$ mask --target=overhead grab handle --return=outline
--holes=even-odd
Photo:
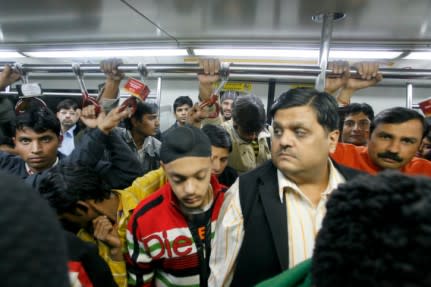
[[[90,105],[94,105],[96,115],[100,113],[101,109],[101,107],[97,101],[91,97],[89,96],[88,91],[86,88],[83,78],[83,74],[80,68],[80,65],[75,63],[76,64],[72,64],[72,69],[78,81],[80,88],[82,96],[82,108],[83,108]]]

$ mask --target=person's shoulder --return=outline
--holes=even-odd
[[[165,205],[169,203],[168,196],[167,196],[170,189],[168,185],[169,184],[166,184],[153,193],[141,200],[137,206],[136,207],[134,213],[140,213],[140,215],[151,212],[159,212],[159,210],[164,208],[166,207]]]
[[[68,245],[69,260],[78,260],[85,254],[89,252],[93,252],[93,250],[97,250],[96,246],[93,244],[82,240],[72,233],[64,230],[64,234],[66,239],[67,247]]]
[[[152,145],[156,150],[159,149],[160,149],[161,145],[161,141],[156,138],[156,137],[151,136],[149,137],[150,145]]]
[[[344,177],[348,180],[353,178],[359,175],[361,175],[368,174],[358,169],[356,169],[340,164],[339,164],[334,161],[333,162],[333,163],[335,167],[338,171]]]
[[[277,170],[272,161],[273,160],[267,160],[262,164],[255,168],[240,175],[240,180],[246,180],[246,179],[255,181],[259,179],[262,175],[272,174],[276,175]]]
[[[431,176],[431,161],[421,158],[417,157],[413,157],[411,161],[406,165],[405,169],[407,173],[411,173],[412,172],[424,175]]]

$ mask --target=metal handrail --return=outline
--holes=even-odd
[[[246,75],[266,75],[307,76],[317,77],[321,71],[320,67],[316,65],[262,65],[240,64],[231,63],[228,69],[230,79]],[[140,63],[138,64],[129,64],[121,65],[117,68],[124,72],[141,72],[144,68],[150,77],[157,77],[170,74],[196,74],[204,71],[196,64],[150,64],[144,65]],[[431,79],[431,69],[410,69],[388,68],[381,68],[380,73],[387,79]],[[72,65],[58,64],[41,65],[39,64],[21,64],[22,71],[29,73],[64,73],[74,76]],[[84,74],[102,73],[99,66],[95,64],[81,64],[80,69]],[[357,70],[352,67],[350,71],[353,76],[357,74]],[[325,73],[330,76],[335,74],[328,68]],[[3,67],[0,67],[0,71],[3,71]]]

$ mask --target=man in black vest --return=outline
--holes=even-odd
[[[240,176],[225,195],[225,199],[216,228],[210,263],[211,271],[209,286],[251,286],[283,271],[310,257],[314,247],[314,240],[326,211],[325,206],[328,196],[338,185],[361,173],[339,165],[329,159],[329,153],[335,149],[339,138],[337,104],[334,97],[326,93],[307,88],[297,88],[282,94],[271,107],[271,115],[273,119],[273,131],[271,152],[272,159],[255,169]]]

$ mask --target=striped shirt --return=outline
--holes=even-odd
[[[328,196],[333,190],[337,188],[338,184],[345,182],[344,178],[336,169],[330,160],[330,173],[328,185],[321,195],[320,201],[315,207],[309,199],[300,189],[297,185],[288,179],[277,169],[280,201],[286,204],[288,228],[289,266],[290,268],[305,260],[311,257],[313,251],[315,239],[318,231],[321,227],[322,220],[326,212],[326,204]]]
[[[328,184],[317,207],[313,207],[310,201],[303,194],[299,195],[300,190],[293,182],[289,182],[279,171],[278,177],[280,202],[286,202],[287,206],[289,246],[290,266],[292,266],[306,257],[310,257],[314,244],[314,238],[317,231],[320,228],[322,219],[325,212],[324,208],[328,194],[340,183],[345,182],[344,178],[333,165],[330,161],[330,174]],[[212,251],[210,259],[211,274],[209,279],[208,286],[229,286],[233,278],[237,258],[244,236],[244,228],[243,224],[244,220],[240,203],[239,192],[239,178],[225,194],[223,206],[221,208],[215,232],[216,236],[212,243]],[[284,192],[284,186],[290,187],[294,191]],[[307,239],[302,243],[303,238]]]

